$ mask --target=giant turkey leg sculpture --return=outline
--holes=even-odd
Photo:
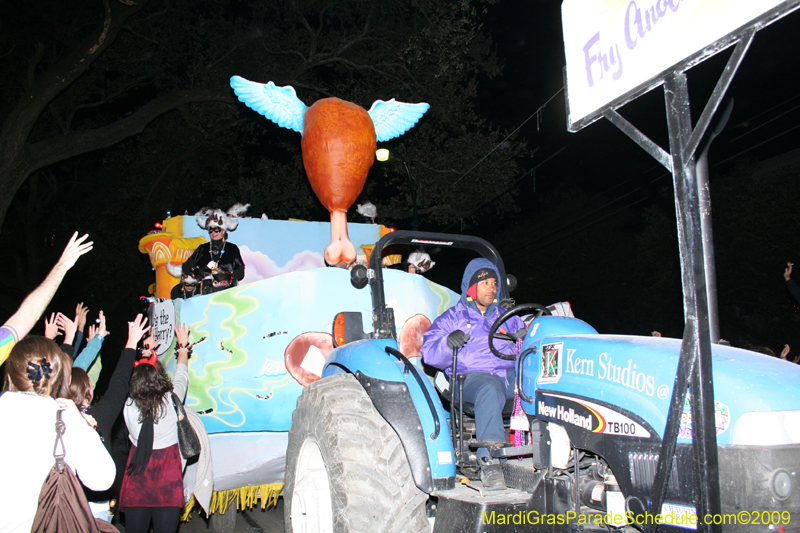
[[[229,82],[240,101],[280,126],[299,132],[302,136],[301,146],[304,166],[313,190],[331,215],[331,242],[325,249],[324,258],[329,265],[347,266],[356,260],[356,250],[349,238],[347,230],[347,211],[362,191],[367,175],[373,163],[377,141],[386,141],[402,134],[415,125],[430,106],[425,103],[411,104],[394,101],[375,101],[368,112],[356,104],[332,97],[319,100],[308,108],[299,100],[292,86],[279,87],[271,82],[264,84],[249,81],[234,75]]]

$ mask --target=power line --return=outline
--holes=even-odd
[[[545,235],[516,248],[509,256],[509,260],[525,257],[545,246],[552,244],[620,212],[653,197],[657,193],[652,193],[601,218],[591,221],[580,227],[545,244],[541,245],[526,253],[520,255],[519,252],[541,243],[583,220],[630,195],[666,177],[671,176],[671,173],[663,173],[647,183],[632,190],[577,218]],[[713,167],[717,167],[750,151],[790,132],[800,127],[800,125],[795,125],[765,140],[714,164]],[[728,142],[728,144],[795,110],[800,106],[795,106],[777,116],[770,119],[756,128],[745,133]],[[749,122],[785,104],[800,95],[796,95],[744,121]],[[632,178],[592,197],[589,201],[607,194],[611,191],[637,178]]]
[[[518,247],[508,257],[509,261],[526,257],[544,247],[555,243],[605,219],[617,214],[654,196],[657,193],[652,193],[621,208],[600,218],[591,221],[565,234],[539,245],[541,243],[594,214],[628,196],[666,177],[671,176],[671,173],[663,173],[644,185],[638,187],[575,219],[545,235]],[[783,135],[800,127],[800,125],[795,125],[749,148],[713,165],[713,167],[717,167]],[[594,196],[590,200],[606,194],[612,190],[631,181],[636,178],[632,178],[624,182]],[[538,244],[534,249],[522,254],[518,253]]]
[[[520,181],[530,175],[535,175],[536,170],[543,165],[565,150],[567,147],[566,145],[557,151],[549,156],[543,161],[530,170],[524,172],[514,181],[490,199],[485,201],[466,215],[460,218],[461,221],[468,218],[477,212],[486,205],[492,202],[507,192]],[[456,224],[454,223],[442,230],[445,233]]]
[[[642,202],[649,199],[650,195],[635,201],[613,212],[609,213],[602,217],[594,220],[582,226],[577,228],[570,232],[557,238],[543,244],[521,255],[514,253],[509,254],[507,260],[509,262],[516,259],[521,259],[534,253],[544,247],[555,243],[578,232],[602,221]],[[557,231],[529,244],[528,247],[550,236],[555,235]],[[515,252],[521,251],[519,247]],[[564,225],[561,229],[568,227]],[[617,201],[618,199],[611,202],[612,203]]]
[[[529,121],[535,116],[536,116],[559,94],[563,91],[563,86],[554,94],[532,114],[485,155],[468,170],[440,194],[432,203],[434,205],[439,203],[441,199],[470,173],[495,151],[502,146],[505,142],[525,125]]]
[[[586,213],[578,217],[571,220],[567,223],[545,235],[537,238],[523,245],[517,247],[514,252],[510,255],[510,260],[516,256],[523,257],[527,255],[517,256],[518,252],[522,251],[550,238],[567,229],[581,221],[590,217],[598,212],[636,192],[641,190],[663,178],[670,175],[668,172],[655,178],[649,182],[625,193]],[[555,242],[610,216],[610,215],[589,222],[569,233],[553,241]],[[589,202],[604,195],[617,188],[637,178],[632,178],[607,190],[597,194],[588,200]],[[611,214],[617,213],[628,207],[632,206],[653,196],[653,193],[643,198]],[[534,249],[533,251],[538,250],[541,246]]]

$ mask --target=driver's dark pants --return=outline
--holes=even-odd
[[[464,401],[474,404],[474,409],[476,428],[476,440],[505,442],[506,436],[503,422],[502,413],[507,399],[513,399],[515,390],[515,369],[508,369],[506,379],[488,373],[474,372],[466,374],[463,389]],[[489,451],[485,448],[477,448],[477,458],[489,457]]]

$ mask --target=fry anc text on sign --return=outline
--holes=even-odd
[[[683,61],[693,57],[696,63],[721,50],[707,48],[737,30],[747,26],[778,6],[795,3],[789,0],[610,0],[601,1],[564,0],[562,4],[562,18],[566,63],[566,78],[570,131],[576,131],[601,116],[605,108],[621,104],[659,84],[659,76]]]

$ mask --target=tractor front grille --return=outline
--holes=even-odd
[[[627,456],[629,457],[631,481],[634,488],[649,491],[653,484],[659,455],[645,452],[632,452]],[[668,489],[678,491],[678,477],[676,460],[673,461],[668,483]]]

